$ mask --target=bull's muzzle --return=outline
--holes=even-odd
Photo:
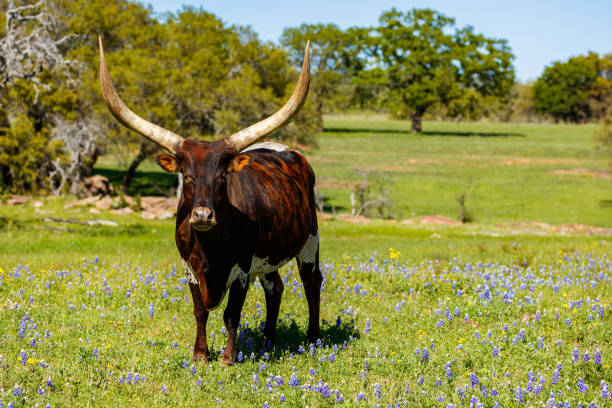
[[[194,207],[192,210],[190,219],[189,221],[193,228],[199,231],[207,231],[216,225],[216,219],[214,210],[210,208],[206,207]]]

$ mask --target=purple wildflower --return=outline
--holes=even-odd
[[[470,376],[470,381],[472,388],[479,384],[479,380],[475,373],[471,373]]]
[[[453,376],[452,371],[451,363],[449,362],[447,362],[445,366],[446,376],[446,378],[450,379]]]
[[[583,379],[581,377],[578,381],[577,385],[580,392],[585,393],[588,389],[588,385],[584,383]]]
[[[599,349],[595,352],[593,362],[594,360],[594,364],[600,366],[602,361],[601,351]]]

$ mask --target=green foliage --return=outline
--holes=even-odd
[[[61,0],[39,8],[53,19],[54,40],[66,36],[61,48],[61,58],[69,62],[69,68],[38,71],[35,80],[13,81],[0,90],[1,105],[11,107],[0,112],[0,131],[7,137],[14,137],[15,132],[8,132],[18,114],[28,116],[34,124],[36,132],[59,135],[48,139],[47,151],[54,152],[46,156],[34,183],[14,185],[7,162],[0,165],[5,185],[9,188],[21,190],[44,185],[58,191],[68,190],[64,183],[66,177],[73,177],[73,185],[95,165],[98,155],[106,150],[120,152],[126,165],[133,150],[154,154],[158,149],[151,144],[140,147],[145,139],[123,127],[113,119],[100,95],[98,73],[98,35],[102,35],[107,60],[114,82],[122,99],[140,116],[186,137],[210,139],[227,136],[272,114],[282,106],[293,90],[298,74],[296,65],[290,65],[285,51],[273,44],[262,42],[251,29],[226,25],[216,16],[201,9],[186,6],[176,14],[168,14],[159,19],[154,18],[151,7],[125,0]],[[294,123],[272,137],[301,145],[314,146],[317,126],[321,115],[308,102]],[[76,123],[88,123],[95,132],[95,147],[80,156],[70,149],[65,130]],[[65,125],[62,131],[57,131],[58,121]]]
[[[282,32],[281,43],[287,50],[293,64],[301,63],[306,42],[311,40],[311,55],[310,53],[312,75],[310,97],[317,113],[320,127],[322,127],[322,114],[345,108],[350,104],[354,87],[351,81],[351,76],[362,68],[363,62],[359,57],[360,53],[364,50],[366,43],[367,30],[354,27],[344,31],[334,24],[303,24],[296,28],[287,28]]]
[[[2,174],[3,189],[8,189],[12,191],[27,191],[39,189],[42,182],[41,178],[42,168],[45,163],[48,137],[45,129],[37,131],[31,118],[21,113],[12,122],[4,135],[0,136],[0,170]]]
[[[597,53],[591,53],[586,56],[571,57],[567,62],[555,62],[546,68],[543,73],[534,84],[533,89],[534,108],[538,113],[549,115],[556,121],[562,120],[568,122],[583,123],[595,118],[599,119],[604,116],[612,93],[612,54],[607,55],[600,58]]]
[[[368,74],[360,75],[363,82],[374,84],[385,84],[389,91],[387,97],[394,116],[402,118],[411,116],[413,124],[413,131],[420,131],[421,118],[428,110],[441,105],[449,116],[475,118],[488,113],[485,108],[492,101],[506,98],[514,82],[513,56],[506,40],[492,39],[473,32],[473,27],[451,30],[454,26],[454,20],[430,9],[414,9],[404,12],[393,9],[382,14],[379,20],[381,25],[373,30],[369,40],[371,52],[376,58],[376,64]]]

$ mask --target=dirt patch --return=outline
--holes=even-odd
[[[503,224],[496,224],[497,227],[500,227],[506,230],[510,228],[510,233],[521,233],[544,234],[571,235],[612,235],[612,229],[582,224],[574,224],[552,225],[540,222],[519,222],[521,223]]]
[[[335,188],[342,189],[351,190],[360,182],[349,180],[345,180],[333,178],[324,178],[320,179],[317,179],[315,187],[318,189],[323,188]]]
[[[560,159],[538,158],[514,157],[515,158],[506,159],[498,163],[500,164],[513,166],[518,165],[544,165],[567,164],[574,164],[578,162],[574,159]]]
[[[584,168],[574,168],[576,169],[562,170],[555,170],[551,171],[552,174],[563,175],[584,175],[598,178],[607,179],[612,179],[612,173],[605,171],[591,170]]]
[[[461,225],[461,222],[448,217],[442,216],[420,216],[420,217],[403,220],[401,223],[404,224],[436,225],[447,225],[456,226]]]

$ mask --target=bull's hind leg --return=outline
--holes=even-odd
[[[229,296],[226,308],[223,316],[227,334],[227,342],[223,357],[223,362],[228,365],[233,365],[236,360],[236,352],[235,347],[236,335],[239,324],[241,312],[249,286],[247,282],[244,287],[240,279],[236,279],[232,284],[229,291]]]
[[[296,258],[298,263],[300,277],[303,283],[309,311],[309,322],[307,334],[307,338],[309,342],[313,343],[320,338],[320,327],[319,323],[320,305],[320,294],[322,279],[319,263],[319,253],[318,234],[314,236],[311,235],[305,245]]]
[[[276,327],[284,286],[278,270],[259,277],[265,293],[266,307],[266,320],[264,330],[264,344],[266,348],[270,348],[274,347],[275,341]]]

